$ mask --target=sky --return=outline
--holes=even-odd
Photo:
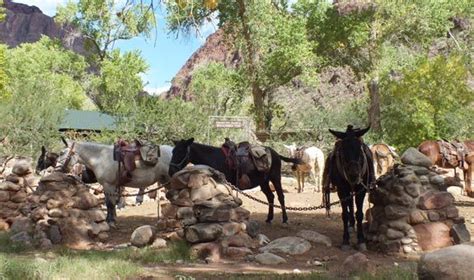
[[[153,38],[146,40],[142,38],[137,38],[126,41],[121,41],[114,46],[125,51],[136,49],[140,50],[143,57],[149,65],[149,69],[142,77],[146,85],[144,89],[153,94],[158,94],[167,90],[170,86],[170,81],[184,64],[194,51],[198,49],[204,42],[206,37],[215,31],[215,25],[211,23],[207,26],[204,26],[201,31],[202,37],[189,36],[185,38],[181,37],[177,38],[175,34],[168,34],[165,29],[166,25],[164,12],[159,8],[157,12],[158,26],[156,40]],[[37,6],[45,14],[51,16],[55,16],[57,6],[61,4],[64,5],[68,0],[14,0],[14,2]]]

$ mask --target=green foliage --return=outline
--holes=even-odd
[[[473,106],[474,94],[467,84],[468,71],[461,56],[438,56],[431,59],[423,59],[419,61],[414,69],[408,69],[403,72],[403,78],[399,81],[389,80],[384,87],[382,104],[384,133],[389,141],[403,150],[411,146],[416,146],[423,140],[444,138],[448,139],[459,138],[474,138],[474,124],[468,121],[474,112]]]
[[[0,44],[0,102],[8,98],[8,94],[7,89],[8,78],[5,70],[6,68],[6,53],[7,49],[6,45]]]
[[[86,98],[82,82],[88,78],[85,70],[87,65],[82,57],[64,49],[56,42],[44,37],[39,42],[23,44],[19,47],[7,50],[6,70],[8,79],[7,90],[9,95],[5,96],[0,104],[0,117],[2,121],[0,125],[0,134],[8,137],[10,146],[2,146],[3,152],[11,154],[31,155],[39,151],[40,145],[49,143],[58,136],[57,127],[65,108],[80,109]]]
[[[192,81],[190,85],[190,92],[193,97],[193,102],[196,106],[204,115],[213,116],[238,115],[246,113],[241,106],[243,101],[242,90],[242,85],[245,84],[240,73],[234,70],[226,68],[222,63],[211,63],[195,70]]]
[[[81,0],[79,1],[70,1],[64,6],[58,7],[58,13],[55,19],[61,23],[69,23],[80,29],[85,36],[89,39],[90,46],[93,53],[97,53],[100,60],[105,59],[115,42],[119,40],[127,40],[142,35],[148,37],[155,23],[154,13],[152,5],[143,4],[142,2],[133,4],[129,1],[103,0]]]
[[[148,66],[141,56],[139,51],[126,52],[122,54],[119,49],[111,51],[109,56],[102,61],[99,74],[93,78],[93,87],[96,91],[92,94],[95,102],[101,111],[113,114],[126,114],[128,109],[135,103],[138,96],[143,90],[143,82],[140,75],[148,69]]]

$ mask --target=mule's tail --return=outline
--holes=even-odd
[[[300,164],[302,163],[301,159],[295,158],[290,158],[280,155],[279,154],[280,159],[286,162],[290,162],[294,164]]]

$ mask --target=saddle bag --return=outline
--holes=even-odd
[[[251,156],[258,171],[266,173],[270,171],[271,165],[271,155],[270,151],[266,148],[262,146],[251,146],[250,151]]]
[[[155,166],[158,162],[160,154],[160,147],[157,145],[149,143],[142,145],[139,150],[141,159],[146,165],[151,166]]]

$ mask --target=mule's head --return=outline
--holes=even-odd
[[[173,141],[175,146],[173,149],[170,163],[168,172],[170,176],[172,176],[177,172],[185,167],[190,161],[190,148],[194,141],[194,138],[191,138],[187,140]]]
[[[363,129],[353,129],[352,126],[348,126],[346,132],[341,132],[329,130],[332,134],[338,138],[335,149],[337,157],[337,163],[339,171],[344,177],[346,181],[352,185],[356,185],[362,182],[364,178],[362,178],[367,170],[367,159],[364,151],[363,142],[361,138],[369,129],[370,127]]]
[[[41,153],[37,161],[36,170],[37,175],[40,171],[41,171],[48,168],[49,167],[55,167],[59,156],[57,153],[52,152],[48,152],[44,146],[42,146],[41,149]]]
[[[284,143],[284,147],[288,150],[289,154],[289,157],[295,157],[296,155],[296,153],[297,147],[295,143],[294,143],[290,145],[285,145]]]

